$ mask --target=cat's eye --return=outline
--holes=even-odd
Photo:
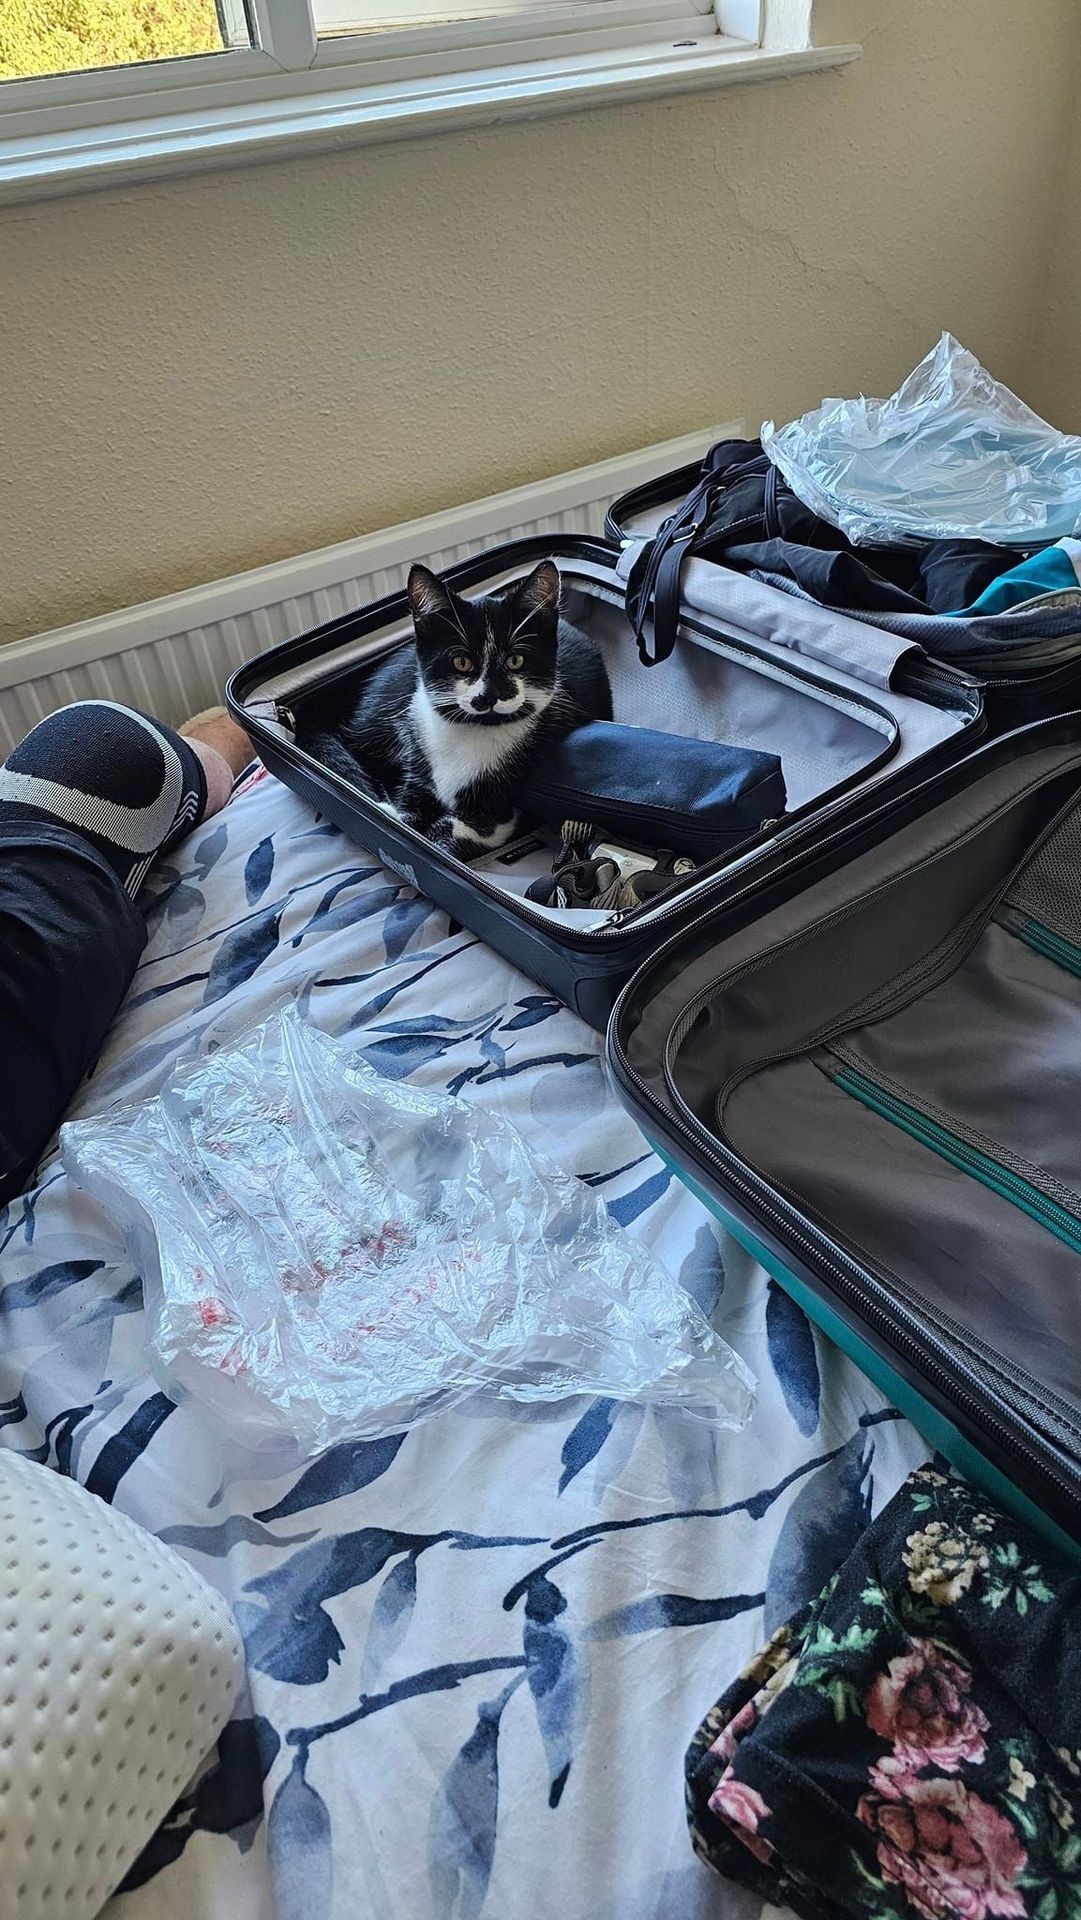
[[[473,663],[470,657],[461,653],[457,653],[452,658],[451,664],[456,673],[463,675],[471,674],[473,670]]]
[[[512,672],[517,672],[525,665],[524,656],[520,653],[515,653],[506,657],[505,664],[508,670]]]

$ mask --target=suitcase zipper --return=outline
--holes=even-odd
[[[1053,1390],[1039,1383],[936,1305],[932,1305],[918,1290],[909,1286],[883,1262],[867,1255],[867,1264],[874,1275],[887,1290],[894,1291],[910,1304],[915,1312],[945,1338],[959,1344],[968,1353],[975,1368],[994,1374],[1010,1394],[1020,1397],[1044,1424],[1042,1431],[1045,1439],[1076,1451],[1081,1444],[1081,1423],[1077,1410]]]
[[[1081,949],[1054,932],[1040,922],[1028,920],[1010,930],[1033,950],[1052,961],[1076,977],[1081,978]]]
[[[1003,663],[1002,655],[1007,649],[974,654],[972,664],[967,662],[962,670],[975,675],[982,687],[1014,689],[1019,679],[1031,678],[1041,667],[1051,672],[1076,668],[1079,657],[1079,633],[1061,635],[1019,646],[1014,643],[1010,658],[1016,671],[992,675],[982,672],[978,663],[982,659],[989,665],[1000,667]]]
[[[949,1351],[959,1346],[982,1386],[987,1375],[992,1375],[1010,1397],[1011,1409],[1018,1417],[1034,1419],[1044,1441],[1076,1455],[1081,1453],[1081,1417],[1077,1408],[991,1346],[904,1279],[882,1259],[862,1247],[859,1259],[887,1297],[898,1298],[909,1307],[917,1321]],[[798,1214],[809,1204],[799,1192],[779,1182],[777,1192]]]
[[[834,1085],[950,1164],[1018,1208],[1074,1251],[1081,1255],[1081,1215],[1065,1207],[1032,1178],[1021,1173],[997,1148],[994,1155],[986,1149],[993,1143],[977,1144],[981,1138],[974,1130],[952,1119],[948,1129],[910,1101],[897,1098],[869,1075],[844,1063],[828,1076]],[[846,1057],[839,1052],[838,1057],[843,1063]]]

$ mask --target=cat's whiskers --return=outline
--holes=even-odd
[[[511,631],[508,644],[520,636],[529,626],[535,622],[535,610],[530,610]]]
[[[461,636],[468,646],[470,642],[463,620],[456,606],[451,601],[446,607],[441,609],[434,617],[446,620]]]

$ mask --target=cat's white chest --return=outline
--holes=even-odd
[[[505,760],[520,746],[524,733],[536,725],[534,716],[499,726],[473,725],[448,721],[435,710],[425,689],[418,686],[411,701],[411,716],[430,766],[433,786],[441,805],[452,814],[458,797],[474,783],[494,774]]]

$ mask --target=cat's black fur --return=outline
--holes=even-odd
[[[431,839],[468,859],[507,840],[515,831],[522,792],[535,757],[579,724],[612,717],[611,691],[602,658],[593,643],[559,618],[560,578],[555,564],[544,560],[526,579],[471,601],[455,593],[425,566],[413,566],[408,583],[416,646],[399,648],[381,668],[336,693],[334,709],[298,726],[298,743]]]

